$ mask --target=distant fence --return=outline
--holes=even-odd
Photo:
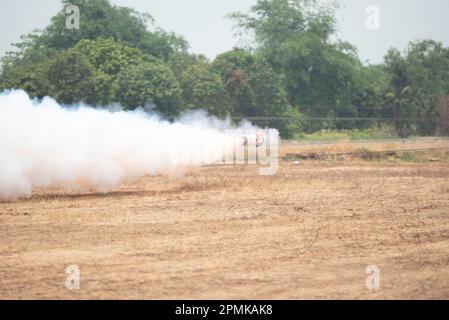
[[[342,130],[367,129],[382,128],[391,130],[391,133],[402,138],[413,135],[423,136],[432,135],[439,131],[430,123],[423,123],[419,118],[403,117],[299,117],[277,116],[233,116],[235,117],[219,118],[223,120],[227,119],[237,123],[243,120],[247,120],[257,126],[275,128],[279,129],[282,136],[286,133],[290,136],[292,132],[297,133],[312,133],[323,130],[333,130],[337,131]],[[161,119],[174,120],[178,119],[183,116],[167,115],[161,115]]]

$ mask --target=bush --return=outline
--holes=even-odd
[[[440,135],[442,135],[449,136],[449,96],[445,96],[447,97],[442,98],[438,106],[437,111],[437,116],[433,118],[435,125],[436,123],[436,133]]]

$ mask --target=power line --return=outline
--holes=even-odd
[[[381,143],[394,143],[417,142],[424,142],[428,141],[432,142],[439,141],[445,141],[449,142],[449,137],[420,137],[418,138],[395,138],[373,139],[359,139],[355,140],[349,138],[347,142],[351,144]],[[336,145],[342,142],[342,140],[336,140],[328,139],[330,140],[298,141],[293,141],[285,140],[281,142],[285,146],[311,146],[318,145],[322,146],[331,145]]]
[[[357,155],[378,154],[399,153],[415,152],[426,151],[449,150],[449,146],[447,147],[430,148],[410,149],[400,149],[392,150],[372,151],[368,150],[364,151],[360,151],[341,153],[328,153],[310,152],[304,155],[309,155],[313,154],[314,155],[318,158],[323,157],[342,156],[347,155]],[[291,154],[290,152],[290,155],[301,155],[299,154]],[[287,156],[289,155],[288,153]]]
[[[241,120],[264,121],[333,121],[331,120],[338,121],[398,121],[413,120],[413,118],[397,118],[375,117],[229,117],[225,119],[234,120]],[[164,118],[171,119],[179,119],[181,116],[168,115],[170,116],[163,116]]]
[[[322,117],[305,117],[307,118],[295,117],[236,117],[232,120],[242,120],[244,119],[258,121],[264,121],[262,120],[269,121],[396,121],[411,120],[408,118],[371,118],[367,117],[363,118],[339,117],[324,118]]]

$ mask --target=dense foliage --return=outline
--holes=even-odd
[[[250,48],[237,48],[220,54],[211,62],[205,56],[189,54],[187,42],[181,37],[156,27],[151,16],[126,8],[111,5],[107,0],[62,0],[64,5],[77,5],[80,9],[81,29],[69,29],[65,27],[67,15],[64,10],[57,14],[45,30],[24,36],[16,51],[3,57],[0,78],[0,89],[24,89],[33,97],[51,96],[64,104],[83,102],[97,106],[119,103],[126,108],[149,107],[164,115],[175,115],[185,110],[202,109],[221,117],[230,116],[238,118],[253,117],[258,125],[277,127],[285,138],[295,133],[325,129],[371,129],[375,123],[371,121],[347,121],[347,119],[389,118],[391,127],[401,136],[414,135],[448,134],[449,50],[440,43],[430,40],[412,42],[404,53],[392,48],[386,55],[383,63],[378,65],[363,65],[358,58],[356,49],[348,43],[335,40],[336,21],[333,7],[320,5],[314,0],[260,0],[246,13],[231,13],[241,36],[253,35],[254,45]],[[305,121],[311,117],[318,121]],[[346,121],[335,121],[340,118]]]

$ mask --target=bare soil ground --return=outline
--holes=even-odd
[[[417,163],[392,160],[370,161],[354,158],[297,161],[281,160],[277,175],[268,177],[258,176],[258,166],[215,166],[193,169],[177,180],[162,176],[148,177],[129,183],[107,195],[95,192],[69,193],[57,188],[36,190],[30,199],[0,203],[0,298],[77,298],[220,299],[303,299],[307,298],[366,299],[449,299],[449,163],[432,155],[429,161]],[[65,286],[67,265],[77,264],[81,272],[81,289],[69,291]],[[377,264],[381,272],[381,289],[372,291],[366,288],[366,267]],[[323,150],[323,145],[285,144],[281,150],[281,157],[298,153]],[[403,148],[448,146],[448,141],[425,140],[418,142],[400,142]],[[360,148],[349,143],[326,145],[326,152],[350,151]],[[379,145],[373,142],[362,147],[378,150],[394,147],[390,143]]]

